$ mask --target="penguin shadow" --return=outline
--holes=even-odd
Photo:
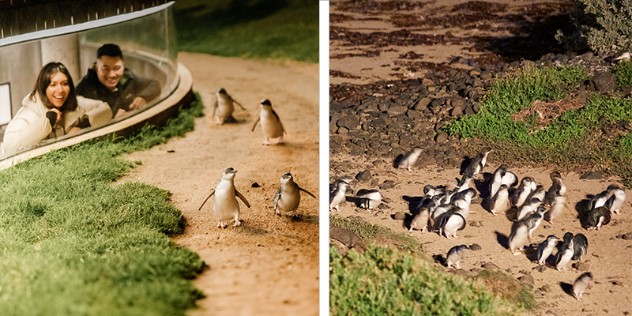
[[[309,224],[314,224],[318,225],[319,221],[319,217],[315,215],[303,214],[297,214],[292,216],[288,216],[290,222],[301,222]]]
[[[536,243],[531,243],[533,244],[526,245],[524,248],[524,252],[528,260],[537,263],[538,259],[537,256],[537,252],[538,244]]]
[[[393,161],[393,162],[392,166],[396,169],[398,168],[400,163],[404,160],[404,154],[399,154]]]
[[[269,231],[263,228],[250,226],[245,224],[245,222],[242,218],[241,222],[243,223],[241,225],[237,227],[241,233],[252,236],[262,236],[270,233],[269,232]]]
[[[403,195],[403,199],[408,202],[408,208],[409,212],[405,214],[405,217],[403,221],[403,227],[407,229],[410,229],[413,220],[416,215],[420,212],[420,207],[423,205],[420,205],[424,197],[404,196]]]
[[[459,167],[459,175],[463,175],[470,164],[473,158],[474,157],[465,156]]]
[[[492,180],[493,182],[493,174],[488,172],[484,172],[482,175],[484,179],[476,179],[474,180],[474,184],[481,198],[490,200],[493,198],[490,193],[490,185]]]
[[[586,222],[586,215],[590,211],[590,207],[591,201],[594,196],[595,195],[587,195],[586,198],[576,203],[575,208],[577,214],[576,218],[579,219],[580,223],[583,228],[585,228],[589,226]]]
[[[564,282],[560,282],[560,287],[563,291],[569,295],[574,297],[573,292],[573,285],[569,283]]]
[[[507,249],[509,249],[509,245],[508,236],[498,231],[495,231],[497,242],[503,247]]]
[[[438,255],[433,255],[432,257],[434,261],[442,266],[446,267],[447,265],[447,258],[440,254],[436,254]]]

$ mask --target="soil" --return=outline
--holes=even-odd
[[[154,185],[172,193],[171,202],[182,212],[186,222],[184,233],[173,238],[176,243],[199,254],[210,267],[194,280],[194,285],[207,296],[198,302],[199,308],[192,310],[189,315],[317,315],[319,310],[318,297],[319,291],[318,200],[303,193],[296,216],[276,216],[273,207],[273,196],[278,188],[281,175],[290,171],[298,185],[318,196],[319,179],[318,138],[319,93],[318,66],[295,63],[279,63],[219,57],[190,53],[180,53],[177,59],[191,71],[193,78],[193,90],[201,96],[207,116],[195,120],[195,130],[149,150],[128,155],[126,159],[137,161],[141,164],[120,181],[137,181]],[[198,209],[220,180],[223,170],[229,167],[236,169],[235,186],[251,204],[251,209],[240,203],[242,224],[238,227],[217,228],[218,219],[213,213],[212,199],[207,202],[202,209]],[[259,114],[258,103],[265,98],[269,99],[288,133],[283,144],[264,146],[260,126],[251,133],[251,128]],[[248,110],[237,108],[234,116],[238,122],[216,125],[210,116],[211,106],[215,101],[215,93],[221,86]]]
[[[478,140],[459,140],[438,132],[444,121],[476,112],[481,93],[496,76],[526,63],[590,62],[595,69],[603,67],[602,60],[584,52],[565,54],[563,48],[552,38],[556,31],[567,26],[572,1],[376,1],[337,1],[330,1],[330,181],[345,176],[355,177],[347,197],[362,189],[378,189],[388,202],[373,211],[362,210],[349,201],[342,204],[336,216],[362,218],[371,223],[388,227],[395,231],[406,232],[405,221],[392,219],[397,212],[409,214],[421,196],[425,185],[455,185],[463,162],[475,154],[471,149],[488,145]],[[451,247],[460,244],[480,244],[480,250],[469,251],[461,264],[464,274],[475,274],[491,263],[510,275],[528,282],[537,300],[537,308],[527,314],[546,315],[604,314],[625,315],[631,312],[629,285],[632,281],[632,240],[632,209],[628,198],[621,213],[599,231],[584,229],[577,217],[587,198],[620,180],[584,167],[574,171],[563,170],[562,177],[567,187],[567,206],[555,223],[543,222],[536,232],[526,254],[514,255],[506,248],[512,223],[510,215],[493,215],[482,208],[480,196],[475,199],[466,226],[455,239],[448,239],[433,232],[412,232],[425,251],[434,256],[444,256]],[[582,233],[589,239],[588,254],[566,271],[558,271],[551,266],[539,267],[534,258],[533,248],[550,234],[561,238],[565,232]],[[482,171],[488,175],[504,162],[520,178],[532,176],[547,189],[551,184],[549,174],[560,167],[555,165],[532,165],[503,159],[503,152],[496,150],[489,155],[488,166]],[[569,294],[568,287],[582,272],[590,271],[594,277],[594,285],[579,302]],[[395,158],[414,147],[423,148],[422,156],[411,172],[393,167]],[[478,192],[484,191],[482,173],[474,181]],[[454,83],[460,80],[473,82],[466,87]]]

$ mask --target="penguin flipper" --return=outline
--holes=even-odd
[[[215,190],[214,188],[210,195],[206,198],[200,206],[198,210],[198,211],[201,210],[201,209],[211,196],[213,196],[215,192]]]
[[[246,111],[246,109],[242,104],[237,101],[233,99],[233,103],[238,105],[239,107],[245,111]]]
[[[281,127],[282,131],[282,135],[287,133],[282,123],[280,118],[277,113],[273,110],[271,110],[271,111],[273,115],[279,123],[279,124]]]
[[[219,105],[218,103],[218,99],[216,99],[214,105],[212,109],[211,118],[215,119],[215,114],[217,109]]]
[[[250,205],[246,198],[242,195],[239,191],[235,190],[236,197],[237,195],[247,207],[250,208]]]
[[[300,188],[298,189],[306,193],[314,198],[316,198],[315,195],[308,191],[304,189],[299,186],[298,188]]]
[[[251,129],[251,131],[254,131],[255,127],[256,127],[260,120],[260,117],[258,117],[254,123]]]

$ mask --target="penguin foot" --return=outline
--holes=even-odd
[[[241,221],[238,220],[240,219],[236,219],[234,222],[233,227],[236,227],[241,225]]]
[[[226,228],[227,224],[223,221],[219,221],[217,225],[218,228]]]

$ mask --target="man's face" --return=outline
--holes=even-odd
[[[97,59],[97,75],[100,82],[110,90],[114,90],[122,77],[124,72],[124,63],[121,57],[115,57],[104,55]]]

